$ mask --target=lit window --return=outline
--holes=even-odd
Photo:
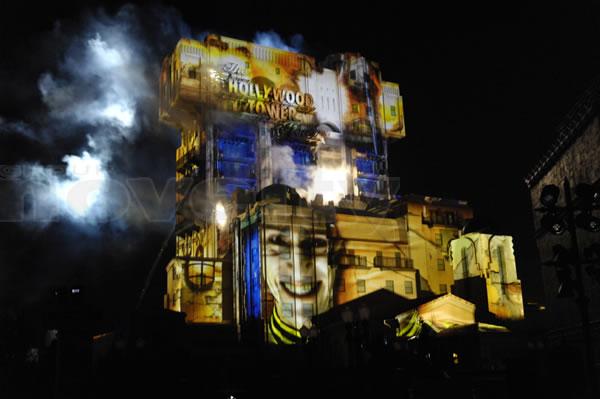
[[[385,288],[390,291],[393,292],[394,292],[394,281],[392,280],[386,280],[385,283]]]
[[[366,291],[366,285],[365,280],[357,280],[356,284],[357,286],[357,292],[360,293],[365,293]]]
[[[455,223],[455,218],[456,220],[455,213],[453,212],[448,212],[446,213],[447,219],[447,223],[450,225],[454,225]]]
[[[443,259],[438,259],[437,262],[437,270],[440,271],[444,271],[445,269],[445,263]]]
[[[303,304],[302,307],[302,315],[305,317],[312,317],[314,313],[313,304],[309,304],[311,303],[307,304]]]
[[[337,286],[337,292],[345,292],[345,280],[340,278],[338,281]]]
[[[280,68],[278,67],[276,67],[275,70],[276,75],[279,75],[280,73]]]
[[[390,109],[392,118],[393,117],[397,116],[396,115],[396,108],[395,106],[391,106]]]
[[[405,293],[408,294],[413,294],[413,285],[412,281],[405,281],[404,283]]]
[[[359,111],[359,105],[357,104],[352,104],[352,112],[354,113],[358,113]]]
[[[293,316],[293,304],[291,303],[285,303],[285,301],[282,305],[282,316],[288,318],[294,317]]]

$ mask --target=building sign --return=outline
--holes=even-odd
[[[245,112],[268,116],[271,119],[276,121],[283,120],[296,120],[296,114],[301,113],[310,114],[314,113],[314,99],[310,94],[297,91],[287,90],[265,84],[257,84],[244,80],[231,77],[226,82],[227,93],[234,97],[231,104],[233,112]]]

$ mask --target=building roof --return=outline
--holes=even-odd
[[[414,299],[409,299],[394,293],[386,289],[380,289],[373,292],[355,299],[343,304],[335,306],[327,311],[318,315],[312,319],[320,325],[325,325],[343,322],[342,316],[342,312],[348,309],[352,311],[356,318],[361,307],[366,306],[369,310],[369,319],[389,319],[393,318],[397,315],[411,309],[415,309],[420,305],[440,296],[431,296]]]
[[[464,200],[453,199],[430,196],[423,195],[419,194],[405,194],[400,197],[400,200],[410,203],[415,203],[427,205],[432,205],[444,207],[463,208],[470,208],[468,202]]]
[[[581,96],[563,119],[556,129],[557,135],[550,147],[533,168],[524,180],[528,188],[532,187],[551,169],[570,146],[585,130],[589,122],[598,111],[598,101],[600,98],[600,76],[594,80],[590,86]]]

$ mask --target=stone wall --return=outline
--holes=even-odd
[[[561,188],[561,195],[559,199],[559,204],[564,204],[563,182],[565,178],[569,179],[572,189],[579,183],[588,183],[592,184],[600,180],[600,122],[599,117],[595,116],[580,135],[571,145],[554,165],[531,189],[532,204],[534,208],[541,206],[539,202],[540,194],[543,187],[549,184],[555,184]],[[580,323],[580,315],[574,299],[557,299],[558,284],[555,275],[555,270],[551,267],[543,266],[542,271],[549,325],[551,330],[575,326]],[[552,259],[552,245],[561,244],[568,248],[571,246],[568,232],[558,237],[547,233],[537,237],[537,244],[541,262]],[[586,293],[590,300],[590,319],[600,321],[600,285],[591,279],[584,270],[583,275]],[[593,241],[600,242],[600,233],[590,233],[581,229],[577,229],[580,252]],[[534,222],[536,230],[540,230],[540,220],[543,214],[534,211]]]

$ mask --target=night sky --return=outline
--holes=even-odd
[[[116,16],[123,4],[99,2],[67,7],[49,3],[33,6],[13,2],[8,9],[3,6],[0,39],[0,161],[1,165],[59,164],[65,154],[81,154],[90,131],[115,131],[121,141],[106,144],[111,152],[109,169],[122,177],[151,176],[159,190],[174,172],[175,133],[158,123],[155,97],[158,90],[157,73],[162,57],[171,50],[182,33],[197,37],[208,31],[252,41],[256,32],[273,30],[288,42],[296,33],[304,37],[302,51],[320,60],[332,52],[357,52],[379,63],[385,80],[399,83],[404,102],[407,138],[390,146],[390,175],[400,177],[400,191],[468,200],[474,208],[483,231],[514,236],[518,271],[524,285],[525,300],[538,300],[541,295],[529,197],[523,179],[555,137],[555,127],[600,70],[599,8],[590,2],[577,5],[536,5],[522,2],[514,9],[502,1],[477,7],[455,6],[414,8],[386,2],[345,3],[323,9],[324,2],[246,2],[242,5],[199,1],[170,5],[161,4],[129,7],[126,18]],[[91,299],[104,313],[107,324],[132,310],[150,267],[170,226],[167,222],[144,223],[134,219],[82,224],[65,217],[44,224],[7,222],[0,225],[0,307],[15,310],[35,308],[55,286],[84,284]],[[113,25],[125,21],[125,34],[136,38],[142,80],[154,93],[136,98],[136,129],[119,133],[119,128],[99,120],[67,118],[68,109],[53,110],[41,93],[44,74],[50,74],[56,86],[73,77],[85,102],[100,98],[98,83],[85,76],[87,66],[76,64],[85,58],[72,46],[94,37],[95,22],[110,32]],[[11,214],[15,196],[20,192],[16,182],[0,180],[0,204],[3,218]],[[155,275],[146,307],[161,307],[165,280],[161,272]]]

